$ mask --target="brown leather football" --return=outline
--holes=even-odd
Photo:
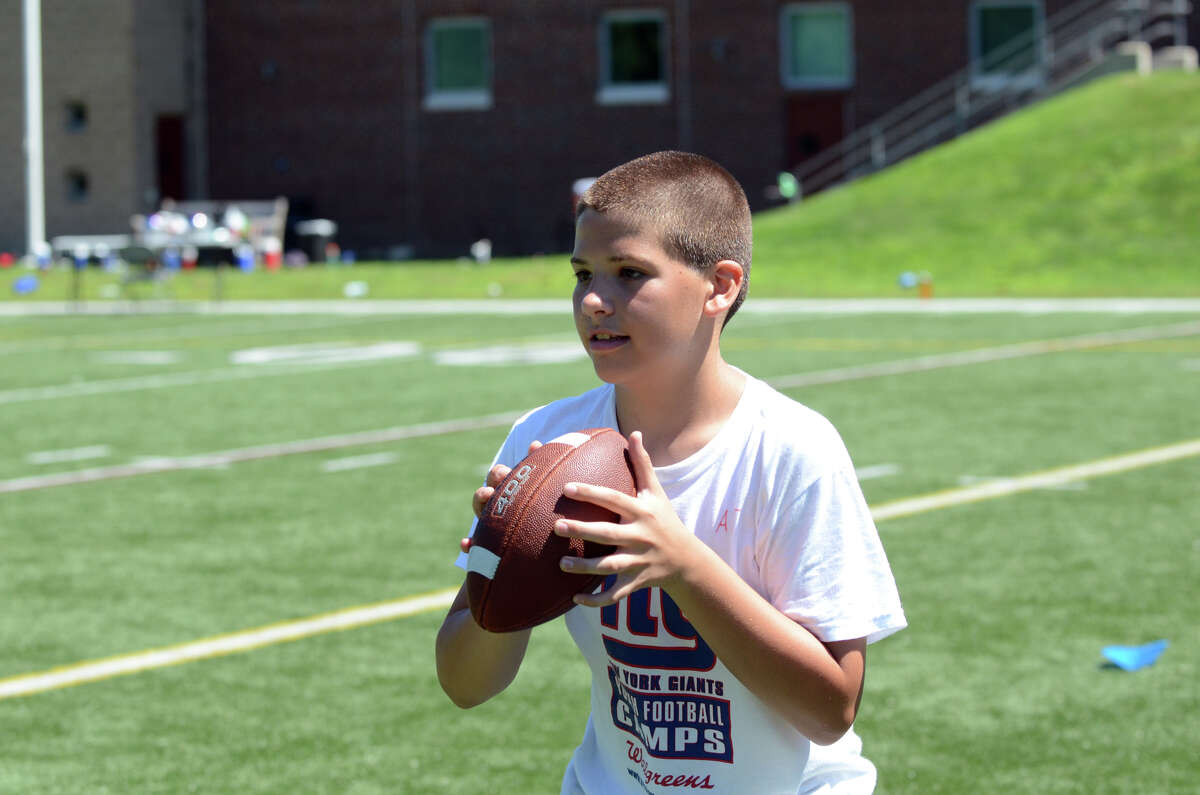
[[[506,632],[533,627],[563,614],[573,607],[574,594],[593,591],[605,580],[603,575],[570,574],[562,571],[558,562],[564,556],[599,557],[614,551],[614,547],[557,536],[552,529],[559,518],[587,521],[619,521],[619,516],[594,504],[565,498],[562,491],[567,482],[591,483],[636,496],[636,486],[628,455],[628,443],[618,431],[606,427],[565,434],[542,445],[520,462],[496,488],[477,524],[468,554],[467,590],[473,617],[482,628],[494,632]]]

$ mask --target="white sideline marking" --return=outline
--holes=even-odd
[[[855,471],[856,476],[859,481],[891,476],[899,473],[901,468],[897,465],[888,463],[856,468]]]
[[[524,412],[507,412],[471,418],[426,423],[414,425],[227,450],[185,457],[144,459],[130,464],[19,478],[0,481],[0,494],[87,483],[171,471],[225,466],[234,463],[380,443],[509,425]]]
[[[65,666],[49,670],[0,679],[0,700],[47,691],[181,663],[240,652],[333,631],[349,629],[446,607],[452,603],[459,588],[451,588],[423,595],[355,608],[167,647]],[[1075,480],[1119,473],[1146,466],[1200,455],[1200,438],[1189,441],[1050,470],[977,486],[950,490],[881,504],[872,509],[873,519],[880,521],[1003,496]]]
[[[1139,468],[1200,455],[1200,438],[1188,441],[1144,450],[1069,466],[1051,469],[1016,477],[990,481],[970,486],[884,503],[872,508],[872,516],[877,521],[996,498],[1038,489],[1051,489],[1101,476],[1116,474]]]
[[[458,591],[456,587],[422,595],[347,609],[335,612],[156,649],[61,667],[42,672],[0,679],[0,700],[42,692],[197,660],[233,654],[331,632],[355,628],[449,606]]]
[[[774,387],[784,389],[884,376],[926,371],[943,368],[998,361],[1056,352],[1079,350],[1136,342],[1200,334],[1200,320],[1163,326],[1144,327],[1006,345],[845,367],[767,379]]]
[[[199,301],[99,301],[79,302],[45,301],[0,302],[0,316],[61,315],[123,315],[180,314],[203,315],[417,315],[466,314],[517,315],[571,313],[570,299],[479,299],[351,300],[267,301],[245,300],[215,302]],[[1200,298],[968,298],[752,299],[739,311],[743,313],[872,314],[886,313],[949,314],[1010,313],[1041,314],[1070,312],[1116,314],[1175,313],[1200,313]]]
[[[39,465],[77,461],[108,457],[111,453],[111,448],[107,445],[94,445],[68,449],[31,452],[26,457],[27,463]]]
[[[399,454],[388,452],[379,453],[333,459],[323,462],[320,467],[323,472],[332,473],[391,464],[399,459]]]

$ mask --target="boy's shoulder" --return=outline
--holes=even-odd
[[[784,449],[793,449],[797,452],[843,450],[844,446],[840,434],[832,422],[822,413],[781,392],[765,381],[752,377],[748,377],[745,397],[752,420],[761,430],[766,442]]]
[[[608,427],[617,428],[612,385],[603,384],[586,392],[557,400],[530,410],[516,420],[511,429],[505,447],[511,453],[519,453],[514,460],[518,460],[524,456],[529,444],[534,441],[546,442],[565,433],[591,428]]]

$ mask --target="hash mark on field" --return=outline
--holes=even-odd
[[[27,463],[38,465],[78,461],[108,457],[111,453],[111,448],[107,445],[93,445],[84,447],[56,450],[40,451],[29,453],[26,457]]]
[[[323,472],[330,473],[345,471],[391,464],[399,459],[399,454],[390,452],[370,454],[333,459],[323,462],[320,467]]]
[[[344,610],[332,613],[177,645],[0,679],[0,700],[64,688],[113,677],[218,656],[227,655],[326,633],[387,621],[449,606],[458,591],[457,587],[418,596]],[[1029,490],[1105,475],[1115,474],[1152,465],[1200,455],[1200,438],[1188,441],[993,482],[885,503],[872,508],[871,513],[877,522],[953,506],[997,498]]]
[[[862,467],[856,467],[855,473],[859,481],[891,476],[899,473],[901,468],[897,465],[888,463]]]
[[[91,357],[94,362],[105,364],[120,364],[154,366],[158,366],[174,364],[180,361],[182,357],[179,352],[166,350],[133,350],[117,351],[98,351],[93,353]]]

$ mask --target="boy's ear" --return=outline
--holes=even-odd
[[[705,313],[715,316],[723,313],[731,307],[739,295],[744,279],[744,270],[740,263],[732,260],[721,260],[714,265],[710,275],[710,289],[708,298],[705,304]]]

